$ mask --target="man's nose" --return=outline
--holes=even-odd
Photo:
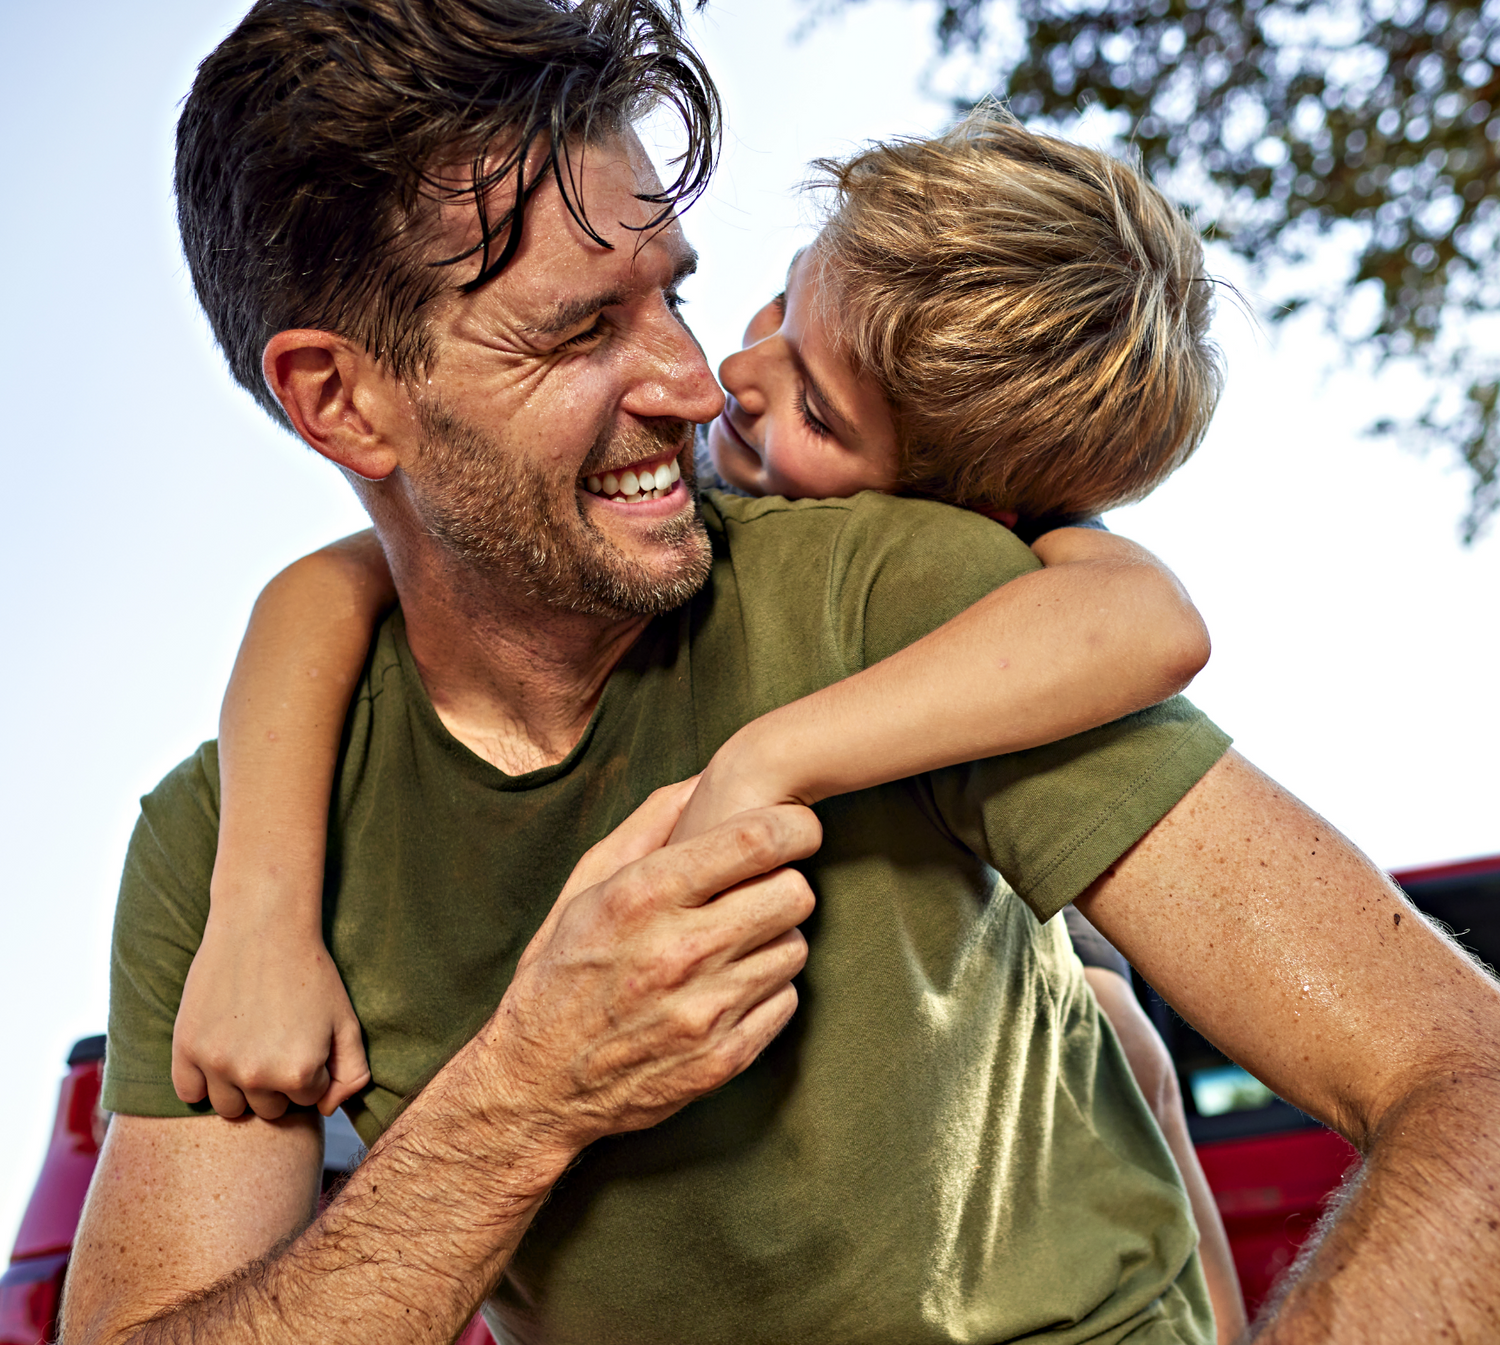
[[[635,384],[626,406],[632,413],[645,417],[676,418],[705,424],[719,415],[724,405],[724,395],[708,366],[703,350],[689,329],[673,314],[664,311],[651,335],[649,364]]]

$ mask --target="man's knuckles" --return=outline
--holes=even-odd
[[[721,1027],[731,1021],[729,1006],[715,999],[695,997],[677,999],[669,1013],[668,1020],[678,1051],[699,1049],[711,1042]]]
[[[725,847],[739,862],[734,866],[756,874],[762,874],[781,867],[791,859],[805,857],[797,853],[799,832],[793,819],[783,816],[781,809],[760,809],[752,812],[740,814],[705,834],[705,840]]]

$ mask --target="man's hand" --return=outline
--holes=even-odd
[[[796,928],[814,904],[805,880],[784,865],[813,853],[822,837],[811,811],[788,806],[743,815],[687,843],[663,846],[693,785],[691,781],[659,792],[583,859],[527,950],[496,1014],[395,1120],[329,1207],[298,1236],[317,1185],[317,1145],[308,1117],[168,1120],[121,1116],[110,1129],[77,1238],[63,1323],[65,1345],[142,1345],[203,1339],[252,1345],[268,1339],[319,1342],[347,1335],[349,1322],[382,1343],[452,1340],[499,1277],[547,1191],[585,1145],[602,1135],[650,1126],[744,1069],[790,1017],[807,948]]]
[[[740,1073],[784,1026],[798,1003],[791,981],[806,962],[807,945],[796,927],[812,913],[814,899],[802,875],[781,865],[815,852],[822,829],[809,809],[790,805],[747,812],[689,840],[661,848],[693,790],[692,780],[654,794],[629,822],[584,857],[553,910],[524,953],[510,987],[492,1020],[467,1050],[495,1050],[511,1078],[511,1090],[531,1100],[528,1122],[542,1125],[574,1152],[602,1135],[649,1127]]]
[[[1077,904],[1185,1019],[1276,1092],[1344,1134],[1367,1155],[1355,1193],[1266,1329],[1274,1341],[1418,1342],[1500,1340],[1500,989],[1467,955],[1437,933],[1373,865],[1323,820],[1231,752]]]

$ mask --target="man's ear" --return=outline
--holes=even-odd
[[[389,381],[372,358],[340,336],[322,330],[294,329],[275,333],[263,351],[262,370],[267,387],[279,401],[299,435],[319,453],[341,467],[369,481],[386,479],[398,466],[398,453],[370,417],[390,391]]]

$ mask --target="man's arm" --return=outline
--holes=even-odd
[[[1366,1154],[1365,1170],[1342,1211],[1265,1329],[1267,1341],[1360,1341],[1494,1340],[1500,1328],[1500,989],[1465,954],[1435,932],[1376,868],[1323,820],[1231,752],[1077,904],[1185,1019],[1282,1096],[1342,1132]]]
[[[584,1147],[603,1135],[648,1127],[742,1071],[792,1015],[806,946],[796,928],[812,911],[812,896],[802,876],[780,866],[813,853],[821,838],[808,810],[789,806],[747,814],[690,841],[662,848],[692,787],[692,782],[655,794],[626,824],[586,855],[526,952],[495,1015],[395,1120],[326,1211],[308,1226],[320,1163],[317,1136],[308,1117],[260,1120],[118,1118],[100,1160],[77,1240],[63,1319],[65,1345],[182,1342],[324,1341],[345,1335],[353,1323],[374,1341],[451,1341],[496,1281],[550,1187]]]

